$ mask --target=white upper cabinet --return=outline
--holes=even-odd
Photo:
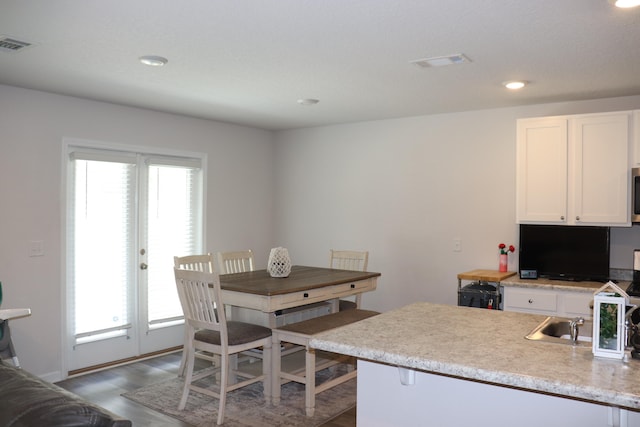
[[[572,219],[578,224],[594,224],[631,225],[630,220],[629,195],[630,191],[629,138],[630,113],[605,114],[604,115],[577,117],[571,120],[574,143],[573,150],[574,169],[570,183],[574,190],[573,197],[574,207]]]
[[[602,225],[627,226],[631,225],[629,208],[630,168],[629,156],[631,111],[610,113],[525,119],[517,121],[517,174],[516,215],[518,223],[534,223],[576,225]]]
[[[517,185],[516,196],[517,210],[516,214],[518,222],[566,223],[567,213],[568,147],[568,135],[567,120],[562,118],[537,118],[517,120]]]

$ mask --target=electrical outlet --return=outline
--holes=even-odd
[[[454,238],[453,241],[453,251],[456,252],[462,252],[462,242],[461,238]]]

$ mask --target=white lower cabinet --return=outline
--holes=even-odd
[[[564,316],[568,317],[579,316],[592,318],[593,293],[571,292],[566,292],[561,294],[563,302],[563,308]]]
[[[593,297],[591,292],[580,292],[549,290],[537,288],[524,288],[504,286],[504,299],[503,306],[504,310],[565,317],[570,317],[581,316],[587,318],[592,318],[592,311],[591,307]]]
[[[454,427],[465,426],[483,427],[504,426],[533,427],[604,427],[608,426],[631,427],[639,425],[640,412],[632,411],[601,404],[496,385],[418,371],[413,371],[412,381],[402,385],[399,368],[393,366],[359,360],[357,380],[357,425],[371,427],[422,426]]]

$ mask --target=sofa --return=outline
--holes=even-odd
[[[0,360],[0,427],[78,427],[82,426],[127,427],[133,426],[131,421],[120,417],[98,406],[88,402],[76,395],[55,385],[42,380],[22,369],[17,368]]]

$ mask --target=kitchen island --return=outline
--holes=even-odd
[[[315,348],[353,356],[360,359],[358,366],[358,425],[368,426],[417,425],[452,426],[466,425],[483,426],[625,426],[640,425],[640,360],[617,360],[594,358],[591,348],[527,340],[523,337],[547,317],[541,315],[441,305],[422,302],[387,312],[369,319],[319,335],[309,343]]]

